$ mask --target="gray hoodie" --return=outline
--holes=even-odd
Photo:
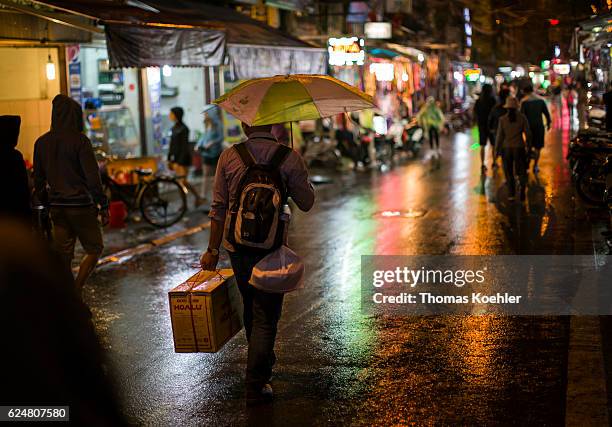
[[[53,206],[89,206],[95,203],[105,208],[108,203],[102,187],[98,166],[90,140],[83,133],[83,119],[81,107],[72,99],[64,95],[57,95],[53,100],[51,130],[39,138],[35,143],[34,156],[35,189],[39,200]]]

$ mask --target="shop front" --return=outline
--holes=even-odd
[[[17,148],[30,164],[33,160],[34,144],[37,138],[49,130],[51,122],[51,101],[59,93],[67,94],[67,83],[65,49],[65,43],[77,43],[90,41],[91,32],[76,28],[81,25],[86,26],[85,20],[74,20],[71,27],[55,22],[50,22],[33,14],[28,14],[4,6],[0,11],[0,96],[0,115],[17,115],[21,117],[21,125]]]

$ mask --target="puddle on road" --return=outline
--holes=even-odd
[[[423,217],[427,212],[427,210],[413,209],[407,210],[387,210],[374,213],[373,216],[375,218],[416,218]]]

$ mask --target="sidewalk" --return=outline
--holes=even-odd
[[[159,246],[185,234],[191,234],[208,227],[209,221],[207,216],[208,212],[208,207],[202,206],[197,209],[193,207],[193,200],[188,198],[189,209],[185,215],[179,222],[168,228],[156,228],[144,221],[136,222],[132,219],[126,220],[126,226],[120,229],[116,229],[105,227],[103,231],[104,244],[104,248],[100,262],[102,264],[108,263],[108,258],[112,256],[118,256],[131,250],[137,251],[147,245]],[[80,244],[78,242],[73,263],[76,267],[85,254]]]
[[[104,230],[104,249],[99,264],[102,265],[118,261],[124,258],[148,251],[152,247],[164,244],[183,236],[201,231],[209,226],[210,222],[208,216],[209,204],[195,208],[193,204],[193,196],[188,194],[188,210],[184,217],[176,224],[167,228],[157,228],[142,220],[136,223],[131,216],[126,222],[126,227],[119,229],[114,229],[107,226]],[[331,183],[334,176],[338,176],[338,172],[321,170],[314,170],[311,179],[314,186]],[[76,246],[73,268],[77,268],[80,261],[85,254],[80,244]],[[200,187],[201,177],[192,177],[190,181],[199,189]]]

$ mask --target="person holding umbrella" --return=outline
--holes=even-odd
[[[214,102],[243,122],[243,130],[248,139],[223,151],[217,165],[211,209],[211,229],[208,247],[199,259],[203,270],[215,271],[219,258],[219,249],[222,243],[229,255],[243,303],[243,317],[248,345],[248,356],[246,372],[246,399],[250,401],[273,398],[273,392],[270,381],[275,360],[274,345],[283,302],[283,294],[266,292],[249,283],[254,268],[259,261],[279,248],[286,242],[285,228],[269,218],[282,218],[286,201],[290,197],[298,208],[304,211],[311,210],[316,197],[304,161],[294,149],[280,143],[272,133],[272,124],[327,117],[341,113],[374,107],[370,96],[328,76],[306,75],[295,75],[249,80]]]

